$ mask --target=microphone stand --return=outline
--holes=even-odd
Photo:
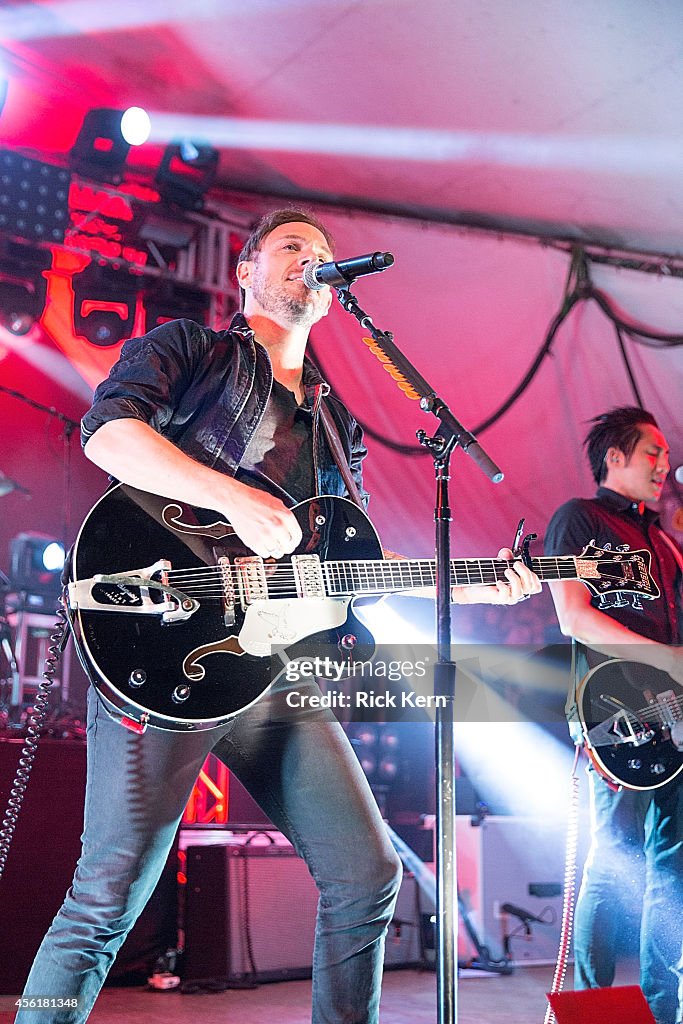
[[[436,526],[436,608],[438,660],[435,665],[434,695],[446,697],[444,708],[437,707],[435,737],[437,857],[437,956],[437,1024],[453,1024],[457,1019],[457,879],[455,833],[456,808],[455,803],[454,710],[456,665],[451,656],[451,632],[450,523],[452,518],[448,492],[451,452],[457,445],[475,461],[482,471],[495,483],[503,480],[503,474],[474,437],[455,417],[448,407],[395,344],[392,335],[375,327],[369,315],[363,311],[347,285],[335,289],[342,307],[354,316],[371,335],[376,346],[419,395],[421,409],[435,415],[440,422],[435,435],[430,437],[422,430],[417,432],[418,441],[432,453],[436,480],[435,522]]]
[[[71,525],[71,438],[74,432],[79,429],[79,423],[59,411],[53,406],[47,406],[32,399],[20,392],[0,385],[0,393],[7,395],[25,403],[35,410],[44,412],[61,423],[63,427],[63,475],[62,530],[62,541],[66,547],[69,540]],[[21,486],[16,488],[30,496]]]

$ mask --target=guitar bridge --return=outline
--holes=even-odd
[[[637,725],[634,729],[632,715],[626,708],[622,708],[609,718],[588,730],[587,730],[585,738],[590,747],[596,748],[618,744],[629,744],[634,747],[641,746],[651,741],[655,735],[654,731],[644,723],[636,718]]]

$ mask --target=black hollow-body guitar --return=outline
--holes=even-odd
[[[354,615],[353,604],[357,597],[406,591],[435,584],[435,563],[430,560],[384,560],[376,531],[364,512],[347,499],[321,495],[293,508],[304,537],[296,552],[277,561],[257,558],[216,513],[175,502],[119,484],[107,491],[85,518],[74,547],[68,602],[76,620],[82,651],[99,694],[138,732],[149,726],[178,731],[212,728],[254,703],[274,680],[272,654],[279,651],[280,662],[330,653],[367,660],[375,649],[372,636]],[[596,593],[629,592],[651,599],[659,595],[649,573],[649,552],[608,552],[589,546],[581,555],[533,558],[530,564],[541,580],[580,579]],[[506,579],[504,559],[451,559],[452,585],[488,584]]]
[[[651,790],[667,784],[683,770],[683,733],[683,691],[666,673],[640,663],[613,657],[591,669],[577,687],[577,707],[587,753],[596,770],[612,785],[637,790]]]

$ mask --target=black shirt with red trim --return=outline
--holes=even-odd
[[[587,544],[593,543],[608,550],[619,551],[646,549],[651,553],[651,574],[661,594],[657,599],[649,600],[638,594],[611,593],[592,597],[591,605],[641,636],[667,644],[681,643],[683,610],[683,574],[675,555],[658,524],[659,515],[646,507],[642,515],[637,503],[605,487],[600,487],[594,499],[572,499],[560,507],[552,518],[545,535],[545,554],[550,555],[579,554]],[[670,541],[681,551],[675,540]]]

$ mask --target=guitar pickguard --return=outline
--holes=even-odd
[[[337,628],[346,621],[350,598],[328,598],[324,599],[304,599],[269,601],[255,601],[246,611],[244,622],[239,634],[240,645],[247,653],[261,657],[269,657],[273,648],[289,646],[313,634]]]

